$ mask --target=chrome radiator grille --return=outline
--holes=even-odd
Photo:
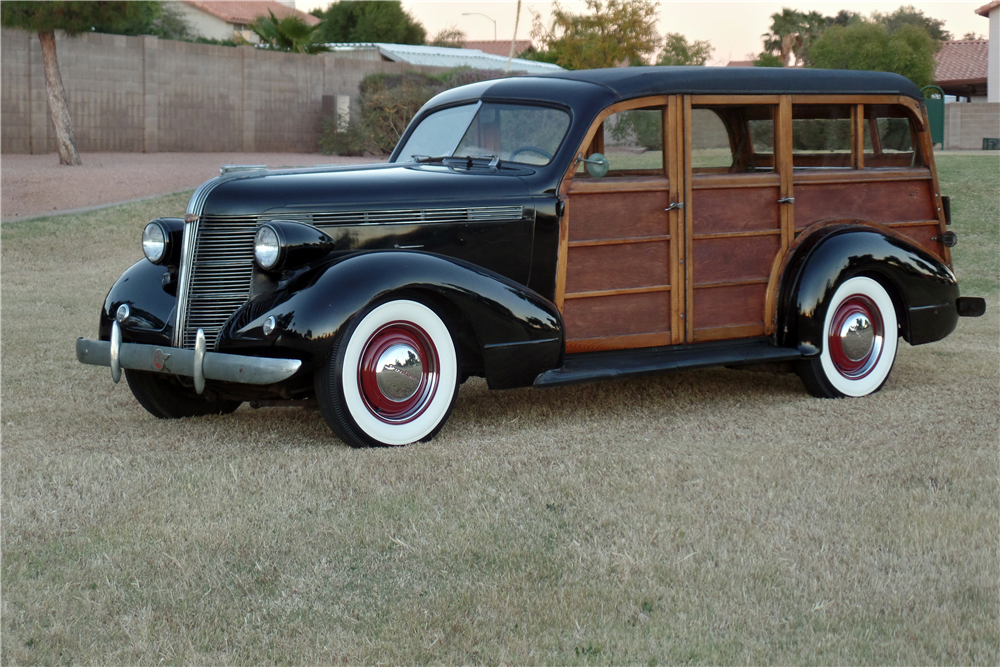
[[[230,316],[248,300],[252,280],[253,262],[253,242],[258,223],[257,216],[232,217],[202,216],[198,223],[197,236],[190,277],[185,323],[183,327],[182,348],[194,348],[197,329],[203,329],[210,349],[214,349],[216,336]]]

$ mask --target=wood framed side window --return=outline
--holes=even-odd
[[[609,170],[605,178],[648,176],[665,177],[664,140],[664,111],[661,106],[619,111],[606,118],[588,150],[588,155],[602,152],[609,160]],[[590,178],[581,162],[576,178]]]

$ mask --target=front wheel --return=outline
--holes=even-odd
[[[458,388],[458,366],[456,349],[447,326],[435,312],[423,304],[408,300],[393,300],[374,306],[356,316],[341,335],[330,355],[315,374],[314,385],[321,412],[331,429],[345,442],[354,447],[403,445],[431,439],[443,426],[453,408]]]
[[[172,419],[197,416],[215,415],[232,413],[241,405],[241,401],[227,400],[214,400],[198,394],[192,390],[179,385],[169,377],[156,373],[129,369],[125,369],[124,373],[129,387],[133,395],[143,408],[156,417],[162,419]]]
[[[874,393],[883,387],[893,367],[898,345],[898,331],[896,313],[892,299],[880,283],[868,277],[856,277],[846,281],[837,289],[825,314],[823,348],[820,356],[798,362],[797,372],[811,394],[824,398],[859,397]]]

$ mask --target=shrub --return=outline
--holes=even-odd
[[[457,68],[439,75],[431,75],[415,72],[373,74],[364,78],[359,86],[359,95],[357,101],[357,114],[345,128],[335,115],[324,119],[320,142],[320,150],[326,154],[361,155],[367,152],[390,153],[400,139],[408,124],[423,105],[435,95],[445,90],[466,84],[504,77],[504,73],[497,70],[475,70],[468,68]]]

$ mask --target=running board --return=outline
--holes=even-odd
[[[674,370],[689,370],[709,367],[769,363],[801,359],[802,355],[797,349],[776,347],[766,339],[756,339],[735,342],[731,341],[602,352],[583,353],[567,355],[562,367],[544,372],[535,379],[534,387],[549,387],[601,380],[626,378]]]

